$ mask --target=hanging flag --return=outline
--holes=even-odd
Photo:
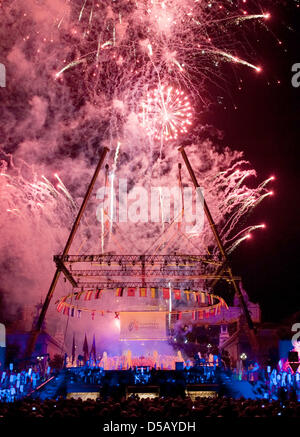
[[[147,295],[147,288],[143,287],[141,287],[140,290],[140,297],[146,297]]]
[[[95,363],[96,363],[96,350],[95,337],[95,333],[93,336],[93,340],[92,347],[91,349],[90,354],[92,357]]]
[[[66,305],[65,305],[63,310],[63,314],[66,315],[70,316],[69,315],[69,310],[70,308]]]
[[[77,312],[77,317],[80,318],[81,318],[81,312],[83,311],[79,310]]]
[[[57,311],[60,312],[65,308],[66,304],[65,302],[68,296],[64,296],[59,302],[57,306]]]
[[[201,304],[205,304],[206,302],[206,294],[204,292],[200,292],[200,300]]]
[[[85,292],[81,291],[77,293],[76,292],[75,299],[75,300],[79,300],[81,296],[81,295]]]
[[[101,289],[97,289],[95,293],[95,299],[99,299],[101,297],[102,291]]]
[[[95,311],[92,311],[91,316],[93,321],[95,318]]]
[[[163,288],[163,298],[165,299],[169,299],[170,297],[170,292],[169,288]]]
[[[86,301],[90,301],[92,297],[93,292],[94,291],[90,290],[86,292],[84,299]]]
[[[192,298],[195,303],[197,300],[197,296],[195,291],[193,291],[192,294]]]
[[[119,297],[123,296],[123,287],[120,287],[116,288],[116,296]]]
[[[72,349],[72,364],[74,363],[75,359],[76,348],[75,341],[75,335],[73,332],[73,336]]]
[[[174,289],[173,292],[174,292],[174,296],[176,300],[180,300],[181,296],[181,290],[179,289]]]
[[[151,298],[158,298],[158,289],[157,287],[153,287],[150,289],[151,293]]]
[[[203,310],[199,310],[201,311],[198,311],[199,316],[199,320],[202,320],[204,318],[204,314]]]
[[[65,306],[65,303],[61,302],[59,302],[59,304],[57,306],[57,311],[60,312],[62,311]]]
[[[131,287],[127,288],[127,296],[131,296],[133,297],[135,296],[135,292],[136,288],[129,288]]]
[[[74,317],[75,309],[75,308],[73,305],[71,308],[71,315],[70,313],[71,317]]]
[[[187,302],[188,301],[190,300],[190,290],[186,290],[184,292],[186,295]]]

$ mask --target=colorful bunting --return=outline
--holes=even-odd
[[[200,292],[200,302],[201,304],[205,304],[206,300],[206,294],[204,292]]]
[[[170,292],[169,288],[163,288],[163,298],[165,299],[169,299],[170,297]]]
[[[92,297],[93,292],[94,291],[90,290],[86,292],[84,299],[86,301],[90,301]]]
[[[75,299],[75,300],[79,300],[81,296],[81,295],[85,292],[81,291],[77,293],[76,292]]]
[[[66,305],[65,305],[63,310],[63,314],[66,315],[70,316],[69,315],[69,312],[70,308]]]
[[[131,288],[130,286],[127,290],[127,296],[129,296],[134,297],[135,295],[136,288]]]
[[[151,298],[158,298],[158,289],[157,287],[153,287],[150,289],[151,293]]]
[[[181,296],[181,290],[179,289],[175,289],[173,290],[175,299],[180,300]]]
[[[101,289],[97,289],[95,293],[95,299],[99,299],[101,297],[102,291]]]
[[[147,289],[145,287],[141,287],[140,290],[140,297],[146,297],[147,295]]]
[[[119,297],[123,296],[123,287],[120,287],[116,289],[116,296]]]

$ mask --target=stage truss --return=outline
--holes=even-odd
[[[206,289],[208,281],[217,281],[221,279],[230,282],[241,278],[237,276],[232,277],[223,262],[214,260],[213,258],[207,255],[117,255],[105,254],[103,255],[58,255],[54,256],[54,260],[58,269],[62,272],[73,288],[81,290],[88,289],[96,289],[124,287],[169,287],[170,283],[173,287]]]

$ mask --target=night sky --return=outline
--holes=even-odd
[[[275,36],[265,34],[257,44],[258,64],[263,66],[263,73],[256,75],[248,71],[244,72],[244,76],[232,76],[232,81],[227,80],[226,84],[229,89],[229,94],[222,105],[212,111],[207,119],[224,132],[224,144],[230,144],[234,149],[243,150],[257,172],[258,180],[262,180],[272,175],[276,176],[276,180],[271,185],[275,195],[265,200],[248,219],[249,223],[265,223],[267,229],[255,232],[252,238],[235,251],[232,258],[235,273],[242,275],[244,286],[252,300],[260,303],[263,311],[263,320],[276,322],[299,311],[299,292],[300,288],[299,271],[300,215],[299,200],[300,174],[299,170],[300,162],[300,137],[299,133],[300,123],[300,88],[294,88],[291,83],[292,73],[292,65],[300,62],[299,42],[300,38],[300,14],[293,1],[286,3],[286,7],[272,7],[272,17],[268,26]],[[241,77],[243,81],[242,91],[236,91]],[[283,42],[278,44],[277,38]]]

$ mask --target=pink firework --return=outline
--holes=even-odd
[[[172,87],[173,86],[162,86],[148,92],[146,100],[143,104],[142,123],[148,132],[153,138],[162,142],[165,141],[176,140],[179,134],[183,134],[188,132],[188,128],[192,123],[192,110],[190,102],[188,98],[183,91]]]

